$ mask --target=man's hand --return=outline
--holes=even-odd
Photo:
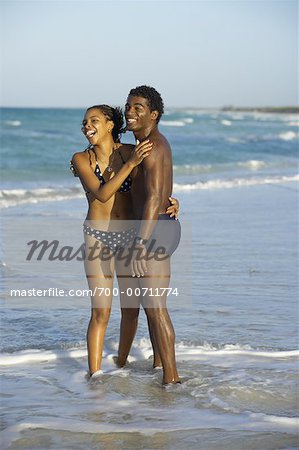
[[[146,247],[142,244],[135,244],[134,247],[134,251],[132,257],[131,265],[131,269],[132,277],[141,277],[145,275],[147,271],[147,263],[146,265],[147,252]]]
[[[169,197],[169,200],[171,204],[172,205],[168,207],[166,211],[166,213],[170,215],[170,217],[175,217],[176,221],[178,219],[179,207],[179,202],[176,198],[172,197]]]

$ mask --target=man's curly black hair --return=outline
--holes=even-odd
[[[130,96],[139,96],[144,98],[147,99],[149,107],[151,112],[153,111],[157,111],[158,112],[157,123],[158,123],[161,117],[164,112],[164,104],[161,95],[152,87],[144,85],[142,85],[130,90],[129,95]]]

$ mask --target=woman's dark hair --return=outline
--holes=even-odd
[[[88,108],[87,111],[91,110],[92,109],[97,109],[101,111],[102,113],[106,118],[108,120],[113,122],[114,126],[112,130],[112,135],[114,142],[120,142],[120,135],[125,132],[124,121],[123,113],[121,108],[119,107],[115,107],[115,108],[108,105],[103,104],[101,105],[96,105]]]
[[[144,98],[147,99],[150,111],[156,111],[158,112],[157,123],[158,123],[161,117],[164,112],[164,104],[161,96],[159,92],[158,92],[152,87],[144,85],[142,85],[130,90],[129,95],[130,96],[139,96]]]

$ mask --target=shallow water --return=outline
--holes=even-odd
[[[192,301],[187,307],[169,304],[177,336],[176,352],[179,372],[183,382],[181,386],[161,387],[161,371],[152,369],[151,350],[144,313],[141,314],[138,333],[128,366],[122,370],[116,369],[112,359],[117,350],[119,322],[118,299],[114,303],[112,316],[108,327],[103,364],[104,374],[93,384],[85,379],[87,367],[85,336],[88,319],[88,302],[75,309],[56,308],[37,310],[21,308],[10,310],[5,307],[2,311],[2,352],[0,360],[2,371],[2,404],[5,409],[2,436],[4,448],[136,448],[203,448],[258,449],[297,448],[297,377],[298,359],[296,325],[297,300],[296,253],[294,246],[296,238],[296,185],[291,183],[280,189],[270,186],[236,189],[219,192],[202,192],[200,199],[192,194],[182,196],[181,218],[190,217],[193,225]],[[81,200],[68,201],[74,211],[80,211]],[[184,272],[173,272],[173,281],[184,276]],[[54,204],[47,212],[55,211]],[[28,205],[28,214],[34,207]]]
[[[1,364],[2,448],[17,449],[114,449],[118,448],[139,449],[287,449],[298,448],[297,432],[298,428],[298,331],[296,322],[298,311],[297,207],[298,189],[294,151],[297,135],[286,134],[294,120],[286,116],[246,115],[199,114],[195,111],[178,111],[166,116],[163,131],[168,130],[175,147],[175,192],[181,203],[180,218],[186,239],[182,241],[191,263],[173,260],[172,283],[186,288],[178,299],[169,300],[169,307],[176,332],[176,354],[182,385],[161,387],[162,372],[152,369],[151,350],[145,317],[141,311],[138,331],[127,368],[118,370],[111,359],[117,352],[120,314],[118,297],[114,299],[113,309],[106,336],[102,375],[94,384],[86,380],[87,362],[85,336],[89,318],[89,298],[82,298],[71,304],[52,297],[39,308],[10,297],[9,290],[15,283],[28,290],[34,286],[69,288],[70,279],[63,270],[56,279],[54,267],[45,273],[22,266],[21,251],[12,235],[23,223],[23,232],[33,224],[57,223],[61,228],[72,220],[79,234],[87,207],[81,191],[73,186],[76,180],[64,181],[64,169],[57,169],[57,155],[52,161],[56,169],[29,181],[26,170],[16,192],[11,189],[15,186],[14,167],[6,168],[7,179],[2,186],[2,225],[1,338]],[[49,135],[49,146],[54,132],[58,150],[63,138],[55,133],[55,120],[46,131],[47,118],[41,120],[36,112],[27,124],[25,115],[21,117],[10,111],[9,121],[19,120],[20,124],[7,123],[8,137],[19,133],[28,149],[36,137],[31,132],[36,128]],[[82,265],[72,276],[86,287]],[[231,143],[221,154],[223,141]],[[80,114],[74,110],[70,115],[79,119]],[[63,153],[66,165],[70,150]],[[200,138],[200,145],[194,150],[193,144]],[[63,198],[62,186],[69,188]],[[68,145],[73,146],[76,140],[69,139]],[[65,111],[59,120],[68,117]],[[180,155],[184,147],[184,160]]]

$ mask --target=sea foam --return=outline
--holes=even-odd
[[[224,189],[228,189],[260,185],[273,184],[281,184],[283,183],[299,181],[299,174],[292,176],[271,177],[259,178],[239,178],[228,180],[217,179],[206,181],[199,181],[192,184],[182,184],[174,183],[174,191],[175,193],[183,191],[203,190]]]
[[[251,170],[258,170],[266,167],[266,163],[264,161],[258,160],[249,160],[247,161],[238,163],[238,166],[241,167],[247,168]]]
[[[280,139],[286,141],[290,141],[299,138],[299,133],[298,133],[291,131],[285,131],[287,132],[280,133],[279,136]]]
[[[189,117],[187,117],[180,120],[162,120],[160,121],[161,125],[167,126],[178,127],[182,127],[186,125],[187,124],[192,124],[194,121],[194,119]]]
[[[6,126],[7,125],[16,127],[21,126],[22,122],[19,120],[9,120],[5,121]]]
[[[72,199],[84,198],[84,192],[80,186],[72,188],[57,188],[15,189],[5,189],[0,191],[0,209],[27,204],[35,204],[45,202],[62,201]],[[174,183],[174,192],[201,190],[226,189],[267,184],[279,184],[289,182],[299,181],[299,174],[292,176],[284,176],[257,178],[236,178],[227,180],[223,179],[214,179],[206,181],[198,181],[194,183],[187,184]],[[210,173],[214,166],[208,165],[198,165],[194,166],[188,165],[175,167],[175,172],[199,174],[204,173]],[[265,168],[266,164],[262,161],[254,160],[250,160],[246,162],[240,162],[236,165],[255,171]],[[217,165],[213,168],[217,171]]]
[[[225,120],[227,119],[221,121],[221,123],[222,125],[227,126],[231,126],[232,124],[233,123],[229,120]]]
[[[222,358],[226,358],[229,356],[240,356],[260,358],[289,358],[293,359],[299,357],[299,350],[282,351],[254,349],[247,345],[227,345],[217,346],[206,343],[201,345],[186,344],[182,342],[176,344],[176,354],[178,359],[190,359],[202,356],[210,356]],[[56,361],[62,359],[79,359],[87,356],[87,351],[85,347],[83,348],[73,348],[65,350],[54,349],[50,350],[29,349],[12,353],[4,353],[0,354],[0,366],[10,366],[31,363],[39,363],[47,361]],[[152,348],[149,339],[143,338],[134,344],[131,352],[130,361],[136,361],[136,359],[148,359],[152,354]],[[113,360],[113,347],[117,348],[117,343],[113,344],[110,343],[109,347],[105,348],[103,355],[111,364]]]
[[[77,188],[76,187],[72,188],[61,188],[57,189],[53,188],[20,189],[4,189],[0,191],[0,209],[25,204],[30,204],[53,201],[59,201],[76,198],[80,198],[84,197],[84,193],[81,187]]]

